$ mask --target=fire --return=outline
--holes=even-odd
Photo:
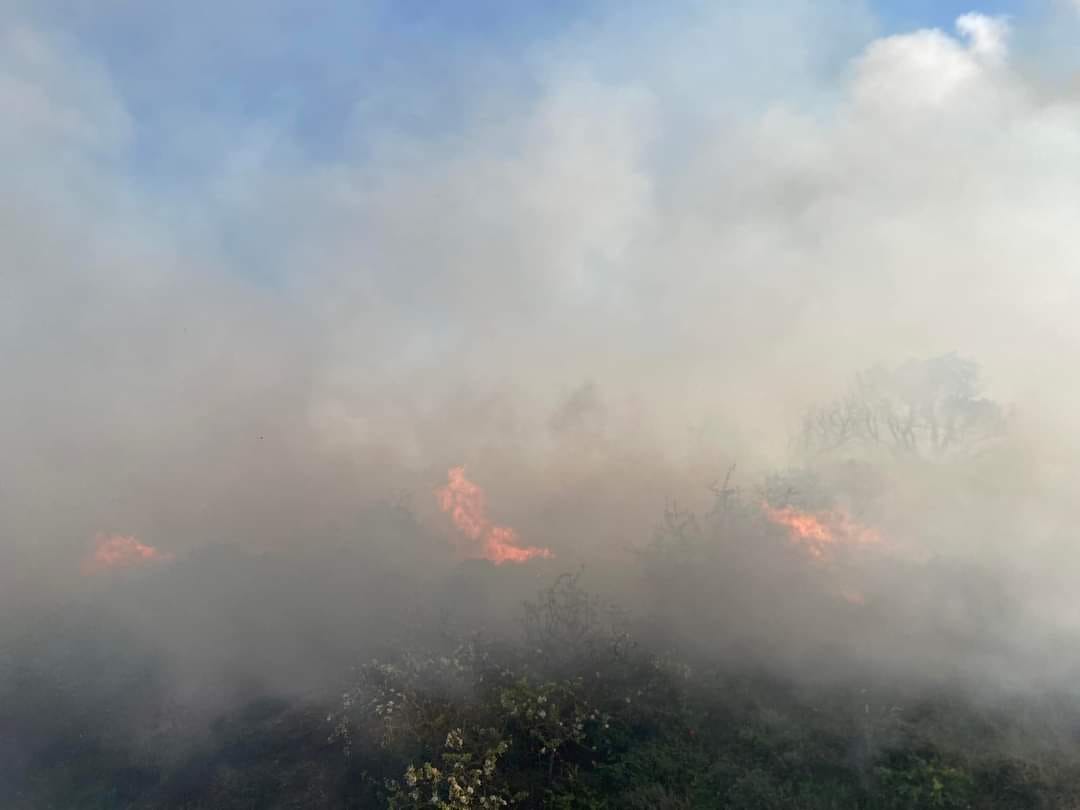
[[[515,530],[508,527],[493,525],[487,515],[486,498],[482,489],[476,484],[467,479],[464,467],[455,467],[448,471],[448,483],[435,491],[441,510],[450,515],[455,526],[462,534],[478,546],[476,556],[489,560],[497,565],[509,562],[521,563],[533,558],[549,558],[555,556],[549,549],[522,545]]]
[[[881,543],[881,536],[876,530],[859,524],[844,510],[838,509],[804,512],[792,506],[775,507],[763,502],[762,508],[767,519],[773,523],[787,528],[792,541],[803,548],[814,558],[820,560],[826,558],[830,547],[840,544],[849,545],[875,545]]]
[[[95,537],[95,549],[82,563],[82,574],[87,575],[99,574],[110,570],[127,569],[171,561],[174,556],[170,553],[161,551],[149,545],[142,543],[133,536],[99,534]]]

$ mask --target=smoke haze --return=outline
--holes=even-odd
[[[275,686],[322,681],[351,658],[355,639],[377,640],[425,598],[473,616],[496,614],[556,572],[585,562],[597,585],[647,614],[681,587],[678,578],[642,584],[631,562],[673,499],[703,514],[730,465],[751,513],[766,473],[808,464],[793,448],[805,411],[845,393],[859,370],[955,353],[979,361],[986,395],[1009,409],[1009,435],[985,453],[946,463],[916,461],[823,465],[816,474],[892,544],[839,585],[805,558],[737,547],[698,570],[715,605],[664,603],[704,647],[764,638],[772,651],[850,640],[864,657],[918,670],[924,661],[974,674],[1003,655],[1024,679],[1068,677],[1071,655],[1046,663],[1045,650],[1077,625],[1074,485],[1080,448],[1078,357],[1080,96],[1062,33],[1080,34],[1080,16],[1064,2],[1011,18],[969,13],[942,27],[894,31],[865,3],[681,3],[663,17],[597,2],[565,26],[542,23],[511,53],[441,30],[438,12],[390,31],[385,4],[366,4],[342,35],[367,55],[354,64],[306,33],[299,52],[284,47],[295,24],[283,4],[186,4],[184,13],[153,12],[128,4],[0,4],[0,174],[3,178],[0,319],[0,592],[11,633],[30,609],[109,593],[113,581],[79,575],[98,535],[129,537],[176,558],[153,573],[164,586],[117,585],[109,606],[176,657],[171,672],[273,668]],[[500,583],[475,589],[434,493],[459,464],[485,489],[492,520],[555,558],[499,568]],[[976,650],[950,642],[952,632],[990,640]],[[857,586],[865,615],[848,625],[859,606],[836,595]],[[956,614],[925,594],[961,593]],[[248,92],[253,101],[244,115],[231,102]],[[993,606],[972,609],[964,587]],[[402,50],[378,56],[380,36]]]

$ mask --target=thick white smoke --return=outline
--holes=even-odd
[[[598,543],[627,542],[674,491],[701,485],[737,458],[750,470],[784,463],[790,430],[808,403],[834,395],[858,368],[956,350],[981,362],[995,397],[1018,406],[1030,445],[1024,519],[1057,542],[1063,521],[1048,509],[1074,468],[1080,394],[1071,372],[1080,342],[1076,317],[1080,150],[1080,96],[1014,44],[1008,21],[968,13],[952,29],[875,36],[872,15],[843,3],[791,3],[767,11],[754,4],[675,10],[663,23],[606,12],[536,44],[502,76],[462,69],[467,101],[445,132],[410,131],[364,119],[367,110],[412,102],[416,88],[372,87],[348,117],[340,151],[317,155],[282,118],[183,117],[164,87],[137,87],[43,10],[15,3],[0,30],[0,108],[10,111],[0,139],[6,194],[1,209],[4,293],[1,297],[0,528],[7,553],[43,572],[72,571],[96,532],[119,532],[177,551],[217,539],[296,546],[349,535],[361,503],[405,488],[437,519],[429,494],[453,464],[470,463],[530,542],[559,546],[529,533],[575,528]],[[147,154],[165,128],[191,151],[192,177],[161,177]],[[159,104],[152,129],[145,118],[148,97]]]

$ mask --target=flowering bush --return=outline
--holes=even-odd
[[[500,780],[497,768],[499,759],[506,753],[508,746],[505,741],[495,738],[490,729],[486,735],[493,738],[479,754],[466,750],[466,738],[461,728],[454,728],[447,734],[438,763],[425,762],[420,766],[408,765],[401,783],[394,782],[388,785],[390,808],[405,810],[432,808],[439,810],[471,810],[475,808],[495,808],[508,807],[517,799]]]

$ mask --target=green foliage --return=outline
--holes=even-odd
[[[246,705],[217,719],[205,733],[179,746],[167,736],[102,734],[99,714],[79,715],[46,678],[18,678],[0,716],[28,740],[18,784],[0,783],[0,807],[160,810],[286,810],[292,808],[376,808],[554,808],[558,810],[677,810],[798,808],[802,810],[1039,810],[1080,805],[1080,768],[1075,743],[1080,713],[1069,699],[1038,706],[977,704],[956,695],[912,695],[896,687],[838,683],[813,690],[732,662],[690,666],[678,656],[653,654],[633,640],[624,621],[583,589],[579,575],[563,575],[525,607],[525,632],[518,643],[472,637],[437,650],[404,650],[360,668],[335,704],[253,696]],[[144,689],[126,696],[109,685],[112,730],[123,729],[123,711],[141,719],[149,699]]]
[[[970,807],[974,791],[973,777],[960,768],[915,754],[906,753],[893,757],[887,764],[877,767],[877,775],[880,781],[879,794],[883,802],[882,807],[888,810],[904,810],[920,808],[931,808],[943,810],[959,810]]]

